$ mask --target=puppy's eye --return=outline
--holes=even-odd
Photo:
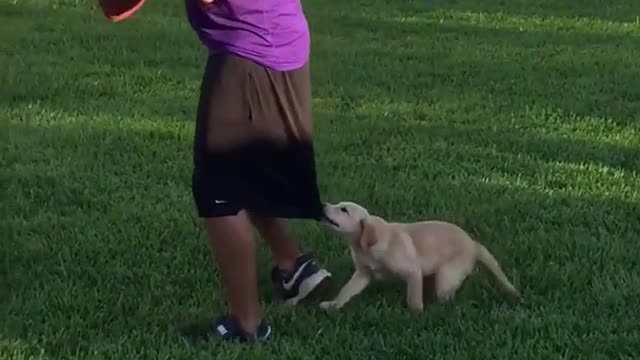
[[[344,213],[348,214],[348,211],[346,207],[341,207],[340,210]]]

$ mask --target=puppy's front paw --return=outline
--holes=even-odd
[[[338,308],[338,306],[336,302],[334,301],[324,301],[319,304],[320,308],[324,310],[330,311],[331,310],[337,310]]]

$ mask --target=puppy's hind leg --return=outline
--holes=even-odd
[[[436,275],[436,293],[437,297],[440,302],[451,302],[455,296],[455,294],[465,279],[468,275],[470,271],[466,265],[455,262],[451,262],[443,265],[438,271]]]

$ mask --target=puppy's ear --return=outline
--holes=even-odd
[[[373,222],[366,219],[360,220],[361,234],[359,243],[362,249],[366,250],[375,245],[378,241],[377,235],[378,236],[376,227]]]

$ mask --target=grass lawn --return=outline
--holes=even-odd
[[[378,283],[337,313],[325,313],[313,304],[285,310],[270,301],[269,254],[260,241],[261,299],[277,335],[271,343],[246,347],[215,343],[191,344],[173,334],[175,324],[223,311],[219,281],[190,195],[191,150],[197,91],[206,54],[186,22],[182,0],[151,0],[132,21],[112,25],[97,11],[95,1],[63,0],[4,0],[0,2],[0,118],[2,126],[1,178],[0,359],[519,359],[631,359],[640,357],[640,2],[636,0],[601,1],[591,0],[304,1],[313,36],[312,61],[317,160],[322,194],[326,201],[355,200],[379,215],[401,221],[435,218],[457,222],[488,246],[526,299],[521,304],[511,302],[485,270],[471,277],[453,304],[431,306],[420,316],[406,310],[403,287]],[[297,221],[293,224],[303,243],[333,272],[339,287],[347,280],[352,269],[346,246],[322,225]]]

